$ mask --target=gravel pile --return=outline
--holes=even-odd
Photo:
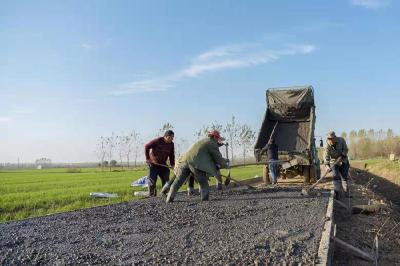
[[[178,195],[174,203],[166,204],[163,198],[153,198],[53,215],[21,221],[0,224],[0,265],[38,264],[61,265],[93,264],[110,265],[250,265],[285,265],[312,264],[317,252],[329,196],[304,197],[300,195],[300,189],[288,188],[270,188],[268,189],[238,189],[233,191],[211,192],[210,202],[199,202],[199,196],[189,197],[184,194]]]

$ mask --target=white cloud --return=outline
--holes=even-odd
[[[165,91],[169,88],[173,86],[172,81],[167,78],[165,79],[147,79],[130,82],[131,83],[122,84],[119,89],[110,92],[111,95],[118,96],[130,94],[149,92],[160,91]]]
[[[351,0],[351,2],[353,5],[360,6],[370,9],[374,9],[388,6],[390,3],[390,1],[388,0]]]
[[[260,44],[256,43],[240,43],[242,44],[237,44],[224,46],[216,47],[205,52],[197,56],[192,60],[194,61],[203,61],[231,55],[239,53],[249,48],[254,47],[260,46]]]
[[[307,44],[287,46],[287,48],[275,50],[267,49],[262,45],[258,43],[246,43],[217,47],[204,52],[194,57],[189,65],[181,70],[160,78],[148,78],[121,85],[119,89],[109,93],[116,96],[122,95],[138,93],[160,91],[164,91],[172,87],[181,80],[190,78],[194,78],[206,73],[232,69],[244,68],[264,64],[278,60],[284,56],[303,54],[309,54],[315,50],[315,46]]]

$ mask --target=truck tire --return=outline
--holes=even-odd
[[[269,175],[269,169],[267,165],[264,165],[263,168],[263,181],[265,185],[269,185],[271,183]]]
[[[310,185],[311,172],[310,174],[311,167],[308,165],[303,165],[303,174],[302,172],[304,184],[308,185],[309,183]]]

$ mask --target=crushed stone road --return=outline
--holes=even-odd
[[[79,264],[102,265],[232,265],[308,265],[313,264],[317,253],[325,216],[328,196],[304,197],[300,195],[300,188],[266,188],[264,189],[239,189],[231,191],[211,192],[210,202],[199,202],[199,196],[189,197],[182,193],[178,195],[174,203],[166,204],[163,198],[152,198],[107,206],[80,210],[21,221],[0,224],[0,265],[75,265]]]

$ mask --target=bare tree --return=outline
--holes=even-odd
[[[127,166],[129,169],[130,163],[130,156],[131,154],[134,150],[136,144],[139,140],[139,133],[137,132],[133,129],[129,135],[125,136],[124,140],[125,146],[125,154],[127,161]],[[135,165],[136,167],[136,162]]]
[[[396,154],[400,154],[400,137],[395,134],[392,129],[388,129],[387,131],[370,129],[368,131],[364,129],[357,130],[359,131],[352,130],[349,135],[349,152],[350,156],[354,159],[368,159],[378,157],[385,157],[392,153]]]
[[[203,137],[207,136],[207,134],[209,130],[209,126],[203,126],[202,128],[195,132],[195,134],[194,134],[197,140]]]
[[[48,158],[43,157],[43,158],[36,159],[35,164],[38,166],[40,166],[44,168],[46,167],[50,167],[52,162],[52,160]]]
[[[215,121],[211,123],[211,124],[203,126],[202,128],[195,132],[194,136],[198,139],[202,137],[206,137],[209,131],[213,130],[217,130],[217,131],[221,132],[223,128],[222,124],[216,121]]]
[[[115,140],[116,142],[116,146],[120,161],[121,167],[122,170],[123,168],[123,158],[126,152],[126,138],[127,136],[122,135],[120,136],[116,136]]]
[[[104,160],[106,156],[107,149],[106,148],[106,138],[105,138],[102,136],[101,136],[96,146],[96,154],[99,159],[100,159],[101,167],[102,171],[104,171]]]
[[[137,135],[136,140],[134,143],[133,147],[134,159],[134,167],[137,167],[137,161],[139,154],[139,152],[143,150],[143,148],[144,144],[139,135]]]
[[[161,136],[164,135],[165,131],[174,129],[174,128],[172,124],[168,122],[166,122],[166,124],[165,122],[161,128],[160,128],[158,133],[160,133],[157,135]]]
[[[375,135],[376,137],[374,129],[369,129],[367,133],[367,137],[370,139],[375,139]]]
[[[181,157],[180,156],[185,150],[187,150],[188,146],[188,141],[186,139],[182,138],[178,138],[175,142],[175,149],[177,157]]]
[[[112,160],[112,158],[114,154],[114,150],[116,145],[116,138],[114,132],[113,132],[111,136],[106,138],[106,149],[109,161],[110,163]],[[110,173],[112,167],[111,163],[109,164],[110,168]]]
[[[220,132],[222,131],[223,127],[223,125],[216,121],[215,121],[211,123],[209,127],[210,130],[216,130]]]
[[[377,131],[377,136],[378,140],[383,140],[384,138],[384,131],[381,129]]]
[[[256,135],[256,132],[252,130],[249,126],[245,124],[246,125],[242,125],[239,130],[239,134],[238,142],[239,146],[241,146],[243,153],[243,164],[245,164],[246,157],[246,153],[250,150],[254,143]]]
[[[394,137],[394,131],[393,130],[389,128],[386,133],[388,139],[390,139]]]
[[[223,131],[226,136],[229,143],[231,158],[231,162],[233,162],[234,154],[234,147],[236,143],[238,143],[239,140],[238,139],[240,132],[241,128],[239,124],[237,124],[235,117],[236,116],[232,116],[231,121],[226,124]]]

